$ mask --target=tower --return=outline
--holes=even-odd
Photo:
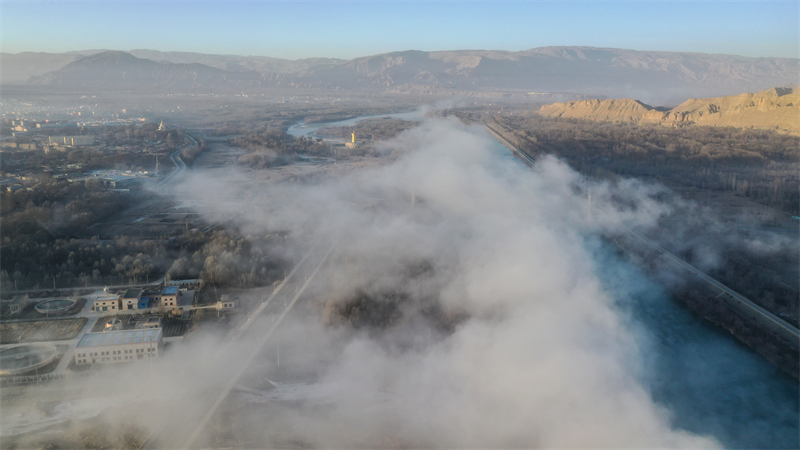
[[[351,141],[354,145],[356,142],[356,135],[354,131],[352,134],[352,141]]]

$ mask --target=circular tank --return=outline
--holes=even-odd
[[[15,375],[20,375],[40,369],[54,361],[58,353],[55,345],[45,344],[24,344],[7,348],[0,350],[0,375],[4,376]]]
[[[76,301],[71,299],[58,299],[56,300],[51,300],[39,303],[35,306],[35,310],[40,314],[53,315],[58,315],[67,314],[70,309],[76,304]]]
[[[103,332],[104,331],[115,331],[122,330],[122,320],[115,318],[113,318],[108,320],[105,324]]]

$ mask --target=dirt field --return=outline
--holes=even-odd
[[[8,323],[0,325],[0,344],[11,344],[50,341],[67,340],[75,338],[86,323],[87,319],[83,317],[79,318],[75,318],[12,323]]]

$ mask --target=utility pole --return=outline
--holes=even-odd
[[[592,198],[591,189],[590,187],[588,190],[588,194],[587,201],[588,199],[587,206],[587,218],[590,222],[592,218],[591,202]]]

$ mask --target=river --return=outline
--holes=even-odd
[[[411,112],[388,114],[365,116],[361,116],[340,121],[312,123],[308,124],[302,121],[291,126],[286,132],[295,137],[299,137],[304,136],[312,138],[318,138],[316,132],[319,128],[324,127],[332,126],[336,127],[341,126],[349,126],[359,121],[368,119],[392,118],[413,121],[419,121],[423,120],[423,114],[419,111],[411,111]],[[346,140],[341,138],[325,136],[326,140],[343,142]]]
[[[655,401],[669,411],[672,424],[675,428],[715,437],[727,448],[752,448],[769,449],[800,448],[800,390],[797,380],[778,370],[757,353],[737,340],[727,331],[700,317],[672,298],[663,287],[598,239],[588,238],[587,243],[594,257],[598,275],[614,298],[622,316],[627,318],[629,328],[639,340],[643,350],[640,380]],[[394,117],[409,120],[423,120],[417,112],[360,117],[336,122],[309,124],[298,123],[288,130],[294,136],[312,136],[319,127],[350,125],[366,118]],[[497,140],[493,146],[499,157],[516,159],[510,151]]]

